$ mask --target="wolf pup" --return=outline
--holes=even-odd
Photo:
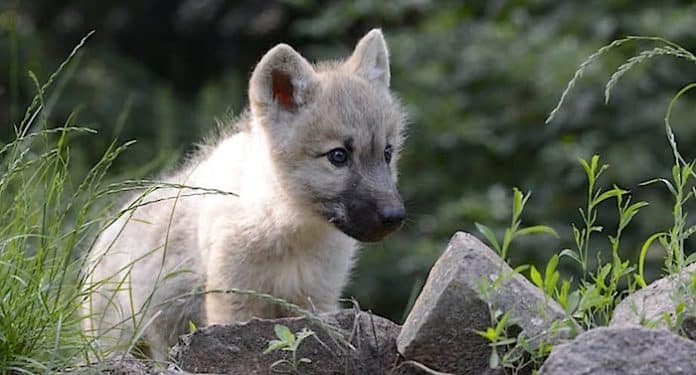
[[[124,214],[100,235],[88,259],[92,293],[84,307],[86,332],[96,337],[101,344],[130,346],[137,337],[153,359],[166,359],[167,350],[188,327],[190,321],[200,325],[233,323],[255,317],[273,318],[289,315],[282,307],[251,296],[223,292],[235,287],[269,294],[317,312],[334,310],[355,258],[356,241],[377,242],[400,226],[406,213],[396,186],[399,153],[403,139],[405,116],[400,104],[390,93],[389,53],[381,31],[376,29],[366,34],[346,61],[311,64],[287,44],[279,44],[265,54],[254,70],[249,83],[249,110],[239,119],[234,132],[205,147],[176,173],[162,180],[169,184],[132,200],[124,209]],[[180,187],[182,185],[235,193],[218,194]]]

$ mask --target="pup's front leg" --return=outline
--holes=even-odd
[[[207,324],[227,324],[246,321],[254,317],[267,318],[281,317],[280,307],[262,300],[255,296],[243,295],[234,292],[235,289],[256,291],[260,293],[266,292],[258,289],[259,283],[254,283],[243,276],[250,272],[237,264],[227,261],[214,261],[209,264],[207,277],[205,301],[206,317]]]
[[[217,292],[218,288],[210,288],[205,299],[206,319],[208,325],[217,324],[229,324],[237,322],[249,320],[252,316],[244,304],[240,299],[244,299],[245,297],[227,293]]]

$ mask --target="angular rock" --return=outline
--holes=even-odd
[[[696,304],[696,296],[690,294],[688,287],[692,274],[696,272],[696,263],[684,268],[680,275],[673,275],[656,280],[645,288],[637,291],[627,297],[615,308],[610,325],[618,327],[647,325],[657,328],[670,328],[668,324],[662,317],[666,314],[673,318],[676,310],[676,301],[681,301],[691,305],[691,315]],[[692,338],[696,337],[696,316],[687,316],[681,328],[685,335]]]
[[[312,363],[301,363],[298,368],[302,373],[319,374],[380,374],[387,373],[396,365],[398,358],[395,342],[400,327],[387,319],[364,312],[357,312],[353,310],[343,310],[332,314],[322,315],[323,319],[345,332],[345,337],[350,339],[355,351],[343,347],[331,338],[323,328],[302,317],[278,319],[253,319],[248,322],[230,325],[217,325],[201,328],[190,334],[182,337],[172,351],[172,358],[182,370],[194,373],[272,374],[271,365],[278,360],[291,358],[291,352],[278,350],[268,354],[263,354],[270,340],[277,339],[273,329],[276,324],[285,325],[294,333],[306,327],[315,332],[318,339],[311,337],[306,338],[298,348],[297,359],[304,357],[311,359]]]
[[[581,334],[572,342],[555,347],[540,370],[538,375],[584,375],[588,374],[607,375],[687,375],[696,374],[696,343],[666,330],[637,327],[601,327]]]
[[[543,337],[554,344],[563,340],[564,333],[547,334],[552,321],[564,318],[563,309],[555,302],[547,299],[541,291],[522,276],[514,272],[496,253],[470,234],[459,232],[454,235],[447,248],[430,272],[428,279],[406,320],[397,340],[398,350],[405,359],[419,362],[435,370],[460,374],[488,374],[491,349],[489,343],[474,331],[484,330],[492,324],[488,304],[480,295],[483,278],[491,284],[502,275],[504,281],[488,295],[492,308],[510,313],[516,320],[518,331],[523,331],[529,337]]]

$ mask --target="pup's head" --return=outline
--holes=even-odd
[[[372,30],[360,40],[353,53],[346,61],[312,65],[288,45],[280,44],[269,51],[258,64],[251,76],[249,94],[254,128],[267,138],[274,166],[287,197],[313,215],[331,223],[348,235],[360,241],[378,241],[400,226],[405,216],[404,206],[396,187],[398,158],[403,138],[404,115],[397,100],[391,96],[389,89],[390,80],[389,55],[381,30]]]

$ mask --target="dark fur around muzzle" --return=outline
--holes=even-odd
[[[378,188],[363,183],[355,178],[336,200],[330,215],[330,220],[335,226],[348,235],[362,242],[377,242],[400,227],[405,217],[405,207],[395,186],[390,177],[381,186],[387,185],[388,188]]]

